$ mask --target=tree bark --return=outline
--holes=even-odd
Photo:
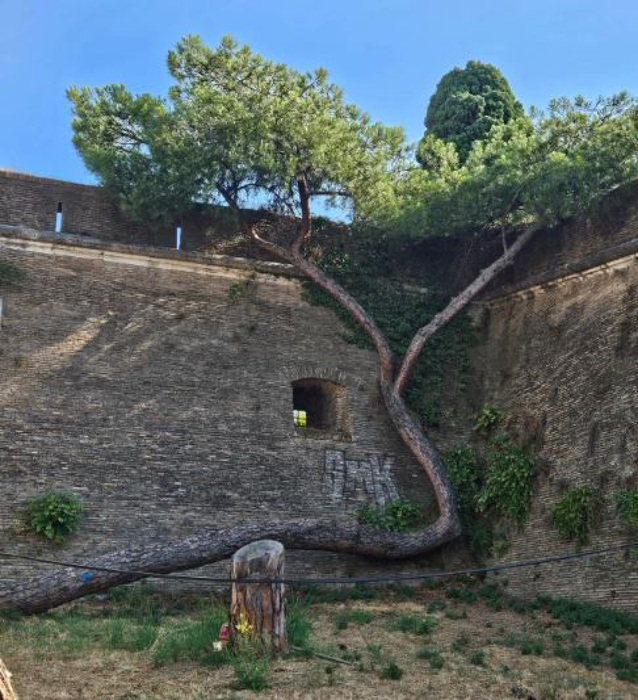
[[[12,674],[8,670],[2,660],[0,658],[0,700],[18,700],[18,698],[12,686],[11,679]]]
[[[113,587],[141,580],[153,573],[166,574],[197,568],[206,564],[229,559],[236,550],[254,541],[262,539],[274,539],[281,542],[287,549],[320,550],[360,555],[382,560],[399,560],[425,554],[436,549],[453,538],[454,533],[445,530],[440,520],[420,531],[401,533],[386,532],[372,526],[362,525],[349,518],[345,519],[304,519],[261,525],[238,526],[204,533],[177,541],[162,541],[117,551],[85,562],[87,568],[59,568],[50,573],[29,580],[3,585],[0,589],[0,610],[17,610],[27,614],[41,612],[90,594],[102,592]]]
[[[286,627],[285,585],[281,583],[251,584],[234,582],[241,578],[275,580],[284,578],[285,554],[283,544],[273,540],[261,540],[244,546],[234,554],[231,560],[231,579],[232,579],[230,616],[231,622],[231,633],[234,644],[241,646],[241,640],[247,636],[261,649],[272,654],[280,654],[288,651],[288,643]]]

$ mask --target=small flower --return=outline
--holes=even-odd
[[[236,629],[240,634],[245,635],[252,631],[252,626],[249,621],[244,611],[242,611],[239,616],[239,620],[236,624]]]

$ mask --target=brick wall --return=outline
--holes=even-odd
[[[56,549],[18,531],[23,501],[48,489],[74,491],[87,508],[87,520],[61,553],[72,559],[162,537],[176,537],[233,524],[342,513],[401,494],[432,508],[430,487],[395,435],[377,395],[376,355],[343,342],[341,324],[330,310],[303,303],[300,282],[285,274],[269,275],[192,261],[188,256],[148,257],[119,245],[108,249],[6,236],[0,239],[0,253],[19,262],[29,275],[22,289],[5,294],[7,311],[0,338],[0,541],[13,551],[37,553]],[[291,381],[316,376],[345,385],[350,437],[306,434],[293,426]],[[319,573],[347,573],[361,567],[360,559],[316,554],[294,565],[293,572],[306,566]],[[0,564],[0,580],[15,577],[33,568]]]
[[[372,354],[342,342],[338,320],[328,310],[303,303],[299,284],[282,267],[272,276],[267,263],[254,263],[260,271],[254,284],[243,262],[219,259],[216,265],[199,256],[9,231],[0,240],[4,255],[15,256],[30,273],[23,289],[6,296],[7,324],[0,334],[0,477],[7,496],[0,500],[0,533],[17,549],[48,548],[15,531],[22,500],[49,487],[75,490],[89,508],[86,524],[69,545],[71,555],[106,550],[158,536],[179,535],[234,522],[351,510],[366,499],[384,497],[374,492],[372,473],[382,481],[389,473],[398,492],[431,505],[432,496],[392,431],[376,394],[376,361]],[[638,479],[637,277],[638,187],[614,193],[594,218],[540,233],[474,309],[481,335],[470,396],[458,396],[458,410],[436,437],[446,447],[471,435],[469,416],[486,401],[533,418],[545,427],[541,454],[549,470],[540,480],[529,526],[513,536],[508,561],[574,550],[574,545],[560,541],[550,522],[550,510],[565,489],[590,483],[608,496],[601,528],[592,534],[592,546],[622,543],[637,535],[624,531],[613,511],[611,492]],[[507,573],[512,593],[572,595],[634,609],[638,600],[638,570],[634,561],[618,555],[564,566]],[[291,419],[291,382],[305,375],[335,379],[347,385],[354,439],[314,439],[295,434]],[[433,241],[403,253],[414,277],[435,266],[441,279],[456,287],[494,256],[496,243],[479,237],[467,248],[452,240]],[[0,223],[53,228],[36,217],[56,207],[66,183],[0,174]],[[124,241],[163,243],[148,232],[117,226],[117,213],[90,217],[74,231]],[[293,570],[360,572],[361,560],[322,554],[293,559]],[[101,189],[80,187],[88,201],[105,201]],[[250,292],[231,301],[227,289],[238,282]],[[447,564],[465,555],[456,547],[445,552]],[[19,567],[3,567],[0,579],[19,575]],[[440,564],[434,558],[398,567]]]
[[[54,231],[58,206],[62,204],[62,232],[94,237],[103,240],[171,248],[175,248],[177,219],[173,222],[149,221],[141,223],[126,215],[119,207],[114,199],[101,187],[78,184],[0,169],[0,225],[20,226],[42,231]],[[263,257],[258,251],[248,248],[238,235],[232,235],[236,230],[236,224],[225,207],[212,207],[194,206],[193,210],[182,215],[179,220],[182,230],[182,250],[214,249],[218,252]]]
[[[591,533],[591,549],[638,540],[637,534],[624,528],[614,510],[613,491],[638,485],[638,257],[617,260],[614,265],[562,280],[558,283],[493,301],[484,307],[482,324],[486,334],[479,361],[483,382],[483,401],[504,407],[508,414],[529,416],[543,426],[542,447],[539,454],[549,470],[538,481],[529,525],[521,532],[511,532],[512,545],[504,560],[513,561],[575,551],[575,544],[561,541],[551,521],[551,510],[567,489],[589,484],[606,497],[601,526]],[[538,593],[575,596],[604,604],[635,610],[638,603],[638,558],[624,552],[549,567],[505,572],[500,578],[509,578],[511,592],[528,596]]]

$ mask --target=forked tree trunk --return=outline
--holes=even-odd
[[[0,660],[0,700],[19,700],[13,688],[11,681],[12,674],[10,673],[1,659]]]
[[[432,335],[458,313],[504,269],[539,229],[532,225],[517,237],[513,244],[437,315],[417,332],[397,372],[388,342],[372,318],[349,293],[299,253],[303,236],[288,250],[252,234],[261,247],[291,263],[333,297],[363,328],[375,346],[379,359],[379,384],[388,413],[402,440],[423,469],[436,494],[440,515],[434,523],[418,532],[390,533],[349,520],[304,519],[265,525],[242,526],[200,534],[177,542],[161,542],[131,548],[87,561],[87,568],[94,567],[90,572],[67,567],[25,582],[6,584],[0,587],[0,609],[16,609],[26,613],[40,612],[92,593],[145,578],[151,573],[168,573],[191,569],[228,558],[239,548],[256,540],[268,538],[281,541],[288,549],[317,550],[356,554],[387,560],[394,560],[422,555],[435,550],[459,536],[461,529],[454,491],[440,454],[406,406],[403,394],[423,346]]]
[[[281,583],[235,583],[236,578],[263,579],[271,581],[283,578],[285,557],[283,544],[273,540],[261,540],[244,546],[234,554],[231,560],[231,577],[232,581],[230,614],[231,624],[232,643],[241,645],[241,639],[248,637],[260,648],[267,652],[274,654],[284,653],[288,651],[286,624],[285,585]]]

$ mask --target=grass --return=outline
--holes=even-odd
[[[352,601],[365,601],[377,599],[379,595],[378,589],[365,585],[355,584],[351,587],[347,588],[345,587],[333,589],[314,585],[296,586],[294,593],[295,598],[308,605],[325,603],[324,604]]]
[[[484,650],[476,650],[470,654],[469,659],[470,663],[477,666],[485,666],[485,660],[486,658]]]
[[[393,623],[392,628],[399,631],[419,635],[429,635],[438,624],[437,620],[432,617],[420,617],[416,615],[402,615]]]
[[[347,629],[350,624],[355,624],[360,625],[367,624],[374,619],[374,615],[369,611],[358,609],[350,609],[338,613],[335,619],[335,626],[338,632]]]
[[[461,653],[465,652],[468,647],[470,643],[470,638],[468,632],[464,631],[459,635],[451,645],[451,649],[456,652]]]
[[[404,673],[403,669],[398,666],[395,662],[390,662],[381,670],[379,674],[379,678],[383,679],[394,680],[399,680],[403,677]]]
[[[213,643],[218,639],[220,627],[227,620],[227,610],[220,605],[214,605],[208,610],[197,616],[166,627],[158,638],[151,650],[151,664],[157,667],[180,661],[194,661],[213,666],[229,662],[228,654],[213,651]]]
[[[345,592],[306,590],[290,595],[287,613],[289,640],[297,653],[271,662],[256,654],[235,654],[213,650],[222,623],[227,619],[228,603],[206,596],[158,594],[140,585],[114,590],[104,598],[64,607],[43,615],[26,617],[10,613],[0,615],[0,648],[23,697],[43,699],[52,673],[58,687],[73,697],[125,696],[125,678],[132,673],[143,680],[145,697],[165,697],[168,679],[189,685],[184,697],[225,696],[231,690],[264,691],[270,686],[278,697],[290,697],[293,693],[342,694],[349,697],[386,696],[411,696],[426,691],[434,697],[507,697],[514,686],[536,697],[597,697],[598,687],[617,697],[630,697],[638,680],[638,635],[634,631],[633,615],[575,602],[540,599],[529,602],[512,601],[501,589],[492,586],[456,585],[452,589],[419,587],[410,598],[395,588],[387,591],[352,587]],[[117,684],[116,691],[90,685],[96,664],[106,670],[95,681]],[[316,651],[348,662],[348,666],[313,656]],[[123,675],[112,670],[123,666],[135,670]],[[485,673],[488,667],[508,670],[501,673]],[[91,659],[84,676],[85,659]],[[469,617],[465,608],[474,606]],[[78,689],[79,677],[85,685]]]
[[[423,647],[419,650],[417,655],[419,659],[424,659],[428,662],[429,666],[432,670],[440,670],[444,667],[445,663],[443,656],[437,648],[431,645]]]
[[[554,619],[558,620],[567,627],[580,626],[589,627],[601,631],[605,631],[617,634],[629,633],[634,635],[638,634],[638,615],[619,611],[593,604],[566,599],[557,599],[545,596],[538,596],[537,601]]]
[[[286,619],[289,642],[291,646],[303,649],[307,649],[309,645],[309,639],[312,628],[312,624],[308,616],[307,607],[298,600],[293,600],[288,606]]]
[[[239,690],[250,690],[258,692],[265,690],[270,687],[269,679],[270,667],[270,660],[264,656],[258,656],[254,654],[247,653],[235,656],[232,660],[232,664],[235,675],[235,687]]]

